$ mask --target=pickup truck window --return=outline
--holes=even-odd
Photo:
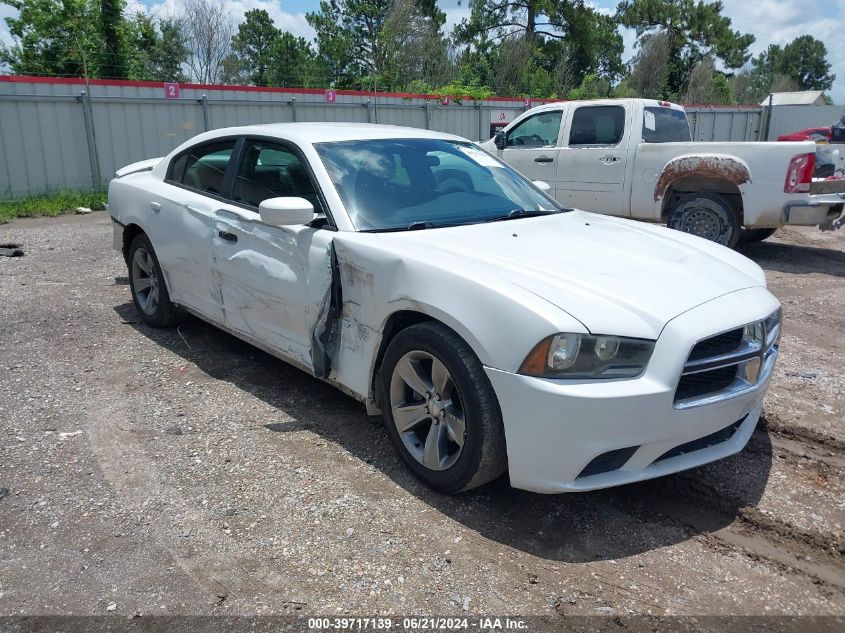
[[[618,145],[622,138],[624,132],[625,118],[625,109],[620,106],[583,106],[576,109],[573,115],[569,141],[569,146],[580,145],[606,145],[613,146]]]
[[[508,132],[507,141],[507,147],[523,147],[527,148],[546,147],[554,147],[557,143],[561,123],[562,111],[541,112],[525,119]]]
[[[687,142],[691,140],[690,130],[685,112],[665,107],[645,107],[644,112],[644,117],[642,133],[643,142],[652,143]]]

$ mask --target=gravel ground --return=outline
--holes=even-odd
[[[721,462],[667,478],[603,492],[546,497],[513,490],[503,481],[457,498],[436,494],[419,485],[396,459],[379,420],[366,416],[362,406],[319,381],[193,318],[175,330],[154,330],[140,324],[130,300],[124,263],[110,247],[111,225],[105,213],[93,215],[20,221],[0,227],[0,243],[20,243],[26,256],[0,259],[0,615],[322,614],[331,615],[508,613],[556,618],[582,614],[786,614],[845,615],[845,484],[845,392],[845,234],[791,228],[743,251],[766,269],[771,289],[784,302],[785,324],[781,359],[760,425],[745,452]]]

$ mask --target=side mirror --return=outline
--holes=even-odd
[[[496,133],[494,139],[494,143],[497,149],[502,150],[506,148],[507,142],[507,138],[505,132],[501,130]]]
[[[311,221],[314,217],[314,208],[311,202],[301,197],[278,197],[266,199],[259,204],[259,213],[262,222],[271,226],[304,225]]]
[[[531,182],[536,187],[542,191],[547,193],[551,189],[551,185],[544,181],[536,180]]]

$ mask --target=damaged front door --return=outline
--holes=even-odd
[[[262,223],[257,209],[262,200],[273,197],[293,196],[304,197],[317,203],[314,208],[320,212],[319,202],[299,159],[292,151],[282,146],[257,140],[247,141],[235,179],[232,198],[239,204],[226,205],[215,213],[213,240],[215,278],[221,293],[225,325],[252,338],[271,350],[313,372],[313,335],[315,328],[322,328],[332,281],[331,248],[332,231],[309,225],[271,226]]]
[[[330,289],[332,276],[330,250],[332,232],[305,226],[271,227],[243,216],[250,212],[220,209],[215,216],[214,255],[215,276],[221,290],[225,326],[245,334],[284,356],[313,371],[312,332],[325,308],[323,304]]]

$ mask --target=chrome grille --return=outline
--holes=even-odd
[[[773,368],[778,351],[780,331],[780,309],[765,319],[720,333],[699,341],[693,346],[678,382],[674,397],[674,408],[683,409],[706,405],[746,393],[768,378]]]

